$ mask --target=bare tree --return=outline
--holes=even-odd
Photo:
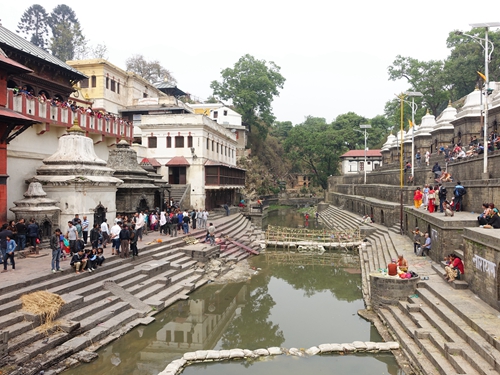
[[[143,55],[136,54],[126,60],[126,70],[133,72],[139,75],[148,81],[153,84],[158,82],[165,81],[165,80],[175,85],[177,81],[169,70],[162,66],[158,60],[147,61]]]

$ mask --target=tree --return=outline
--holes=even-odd
[[[279,89],[283,89],[285,79],[280,73],[280,67],[273,62],[267,62],[264,60],[258,60],[247,53],[236,62],[233,68],[227,68],[221,71],[222,82],[212,81],[210,86],[213,91],[213,95],[219,97],[224,100],[231,100],[237,112],[241,113],[243,122],[251,133],[253,127],[258,128],[261,138],[265,139],[267,135],[268,129],[273,123],[275,119],[272,110],[272,102],[275,96],[279,96]]]
[[[48,15],[44,7],[38,4],[34,4],[27,9],[23,14],[18,24],[18,28],[17,32],[26,35],[32,43],[43,49],[47,47],[49,35],[48,34]]]
[[[480,85],[480,79],[477,71],[484,73],[485,70],[484,51],[478,41],[465,35],[461,32],[454,31],[449,33],[447,40],[447,47],[451,49],[450,56],[446,59],[444,67],[444,84],[448,86],[450,91],[452,100],[457,100],[467,95]],[[496,81],[500,80],[500,70],[496,68],[500,65],[500,53],[496,47],[491,55],[489,81]],[[489,39],[495,47],[500,45],[500,31],[490,31],[488,34]],[[474,28],[467,34],[480,38],[485,38],[485,28]]]
[[[52,54],[63,61],[71,60],[75,57],[75,53],[86,48],[86,41],[75,13],[70,7],[64,4],[59,4],[51,13],[49,20],[49,25],[52,32],[51,47]]]
[[[338,136],[344,140],[344,146],[350,150],[359,149],[364,149],[364,133],[361,132],[360,125],[369,123],[367,119],[352,112],[348,112],[348,113],[340,115],[333,121],[332,125],[334,129],[338,132]]]
[[[284,143],[285,150],[288,158],[294,162],[296,170],[312,174],[314,183],[327,190],[327,180],[329,176],[338,174],[339,157],[346,148],[344,141],[339,132],[335,130],[331,124],[327,124],[325,119],[308,116],[304,123],[294,126],[290,131]]]
[[[178,83],[170,71],[162,66],[158,60],[147,61],[144,56],[140,54],[137,54],[132,56],[126,60],[126,70],[137,74],[148,81],[153,84],[167,80],[170,84],[175,84]]]
[[[285,140],[288,136],[289,132],[293,129],[293,125],[291,121],[285,121],[281,122],[279,121],[275,121],[271,128],[271,134],[277,137],[282,140]]]
[[[393,65],[388,68],[389,79],[395,81],[402,78],[406,79],[410,85],[410,90],[423,93],[423,102],[436,117],[446,107],[449,99],[449,93],[445,86],[445,76],[443,72],[444,62],[439,60],[422,61],[409,57],[403,57],[399,54],[394,61]]]

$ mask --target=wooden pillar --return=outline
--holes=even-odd
[[[6,223],[7,219],[7,177],[8,179],[7,170],[7,144],[1,141],[0,146],[0,224]]]

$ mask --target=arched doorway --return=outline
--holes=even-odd
[[[138,206],[137,211],[140,212],[144,211],[149,210],[148,204],[146,199],[143,197],[140,201]]]
[[[384,213],[384,212],[382,209],[380,213],[381,217],[381,224],[385,224]]]
[[[49,239],[52,233],[52,224],[48,218],[45,218],[41,224],[40,226],[40,230],[41,240],[48,239]]]
[[[94,210],[94,222],[92,223],[100,225],[106,217],[107,208],[105,208],[100,202],[99,204]]]

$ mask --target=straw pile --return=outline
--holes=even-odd
[[[44,291],[39,291],[21,296],[22,306],[23,310],[38,316],[40,316],[42,325],[37,330],[46,331],[54,326],[54,320],[57,316],[60,310],[65,303],[63,299],[59,295]]]

